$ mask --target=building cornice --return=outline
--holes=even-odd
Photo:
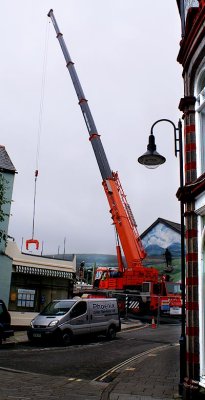
[[[194,106],[196,101],[196,98],[193,96],[185,96],[185,97],[180,99],[179,108],[180,111],[185,112],[190,106]]]
[[[205,173],[203,174],[193,182],[190,184],[185,185],[183,188],[179,188],[176,194],[177,198],[181,201],[181,200],[185,203],[190,201],[194,201],[196,198],[197,197],[204,192],[205,192]]]
[[[185,71],[189,65],[198,46],[202,41],[204,37],[205,33],[205,7],[202,8],[191,8],[188,13],[186,27],[185,35],[183,39],[180,44],[180,50],[178,55],[177,60],[183,67]]]

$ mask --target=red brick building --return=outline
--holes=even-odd
[[[186,374],[184,386],[184,399],[190,399],[205,398],[205,0],[177,0],[181,20],[182,36],[178,58],[178,62],[183,66],[184,96],[180,102],[179,107],[183,114],[184,126],[184,159],[185,185],[183,189],[177,192],[178,198],[183,199],[185,206],[186,244]]]

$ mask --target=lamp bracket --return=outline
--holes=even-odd
[[[181,120],[179,120],[178,125],[178,127],[176,127],[172,120],[166,119],[160,119],[156,121],[155,122],[151,128],[151,133],[153,136],[153,129],[156,124],[160,122],[168,122],[172,125],[174,129],[174,133],[175,149],[175,155],[177,158],[177,153],[181,153],[179,152],[183,149],[181,149],[181,133],[182,125]],[[178,133],[178,138],[177,135],[177,131]]]

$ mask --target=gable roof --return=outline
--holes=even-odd
[[[181,224],[177,223],[167,220],[166,220],[162,218],[158,218],[150,227],[143,232],[140,236],[141,239],[147,235],[147,233],[157,225],[160,223],[164,224],[165,225],[173,230],[178,233],[181,234]]]
[[[0,171],[5,172],[5,171],[13,173],[17,172],[5,148],[5,146],[0,145]]]

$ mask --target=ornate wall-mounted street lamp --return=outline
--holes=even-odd
[[[147,150],[143,155],[138,158],[138,162],[148,168],[152,169],[157,167],[162,164],[166,161],[165,157],[159,154],[156,150],[155,138],[153,133],[153,129],[155,125],[163,121],[171,123],[174,129],[175,153],[175,157],[179,152],[179,159],[180,181],[180,189],[182,189],[184,185],[183,170],[183,157],[182,134],[182,124],[180,119],[176,128],[175,124],[171,120],[167,119],[159,119],[152,125],[148,143]],[[182,299],[182,305],[181,328],[181,334],[179,342],[180,344],[180,372],[179,393],[182,394],[183,390],[183,384],[186,372],[186,329],[185,306],[185,240],[184,217],[184,203],[182,197],[180,201],[181,233],[181,277]]]

